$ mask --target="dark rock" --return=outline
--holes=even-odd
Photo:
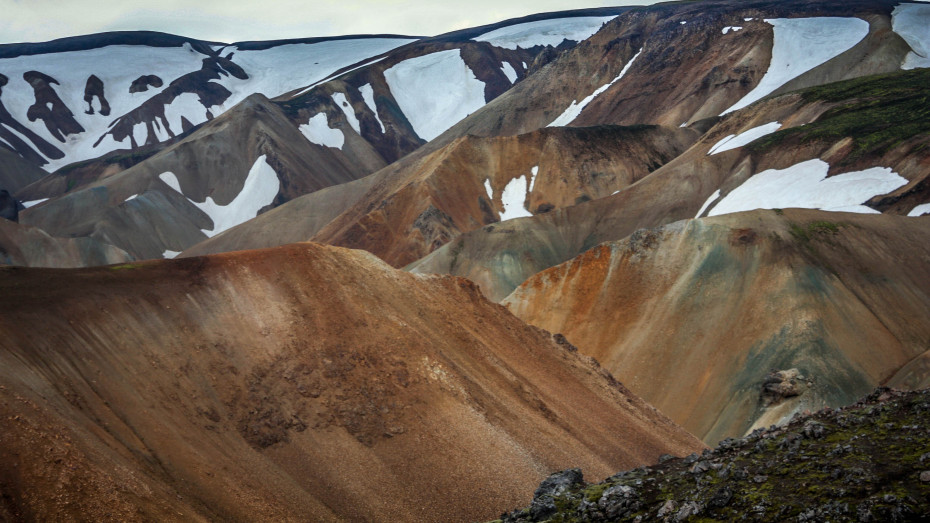
[[[583,475],[581,469],[575,468],[554,473],[545,479],[536,490],[529,509],[531,518],[538,520],[547,518],[556,512],[555,498],[564,494],[571,489],[579,487],[583,485]]]

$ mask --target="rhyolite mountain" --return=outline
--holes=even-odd
[[[221,44],[147,33],[102,35],[0,49],[0,180],[3,184],[0,263],[39,266],[117,265],[78,269],[0,268],[0,415],[12,422],[0,428],[0,519],[65,519],[82,514],[115,519],[168,519],[477,520],[529,503],[534,485],[558,468],[581,467],[591,479],[655,461],[662,452],[680,456],[811,410],[848,404],[878,385],[911,388],[930,386],[930,259],[927,217],[930,207],[930,3],[893,0],[760,1],[713,0],[543,14],[429,38],[375,37]],[[638,472],[630,484],[614,481],[545,506],[594,516],[598,493],[653,495]],[[126,69],[60,68],[62,56],[135,56],[145,47],[153,52]],[[664,497],[683,518],[717,498],[701,488]],[[744,490],[743,469],[729,478],[697,475],[698,488],[712,480]],[[887,449],[875,472],[884,475],[905,450]],[[644,501],[644,514],[673,517],[670,508]],[[851,434],[836,430],[829,444],[854,448]],[[649,483],[678,488],[678,465],[666,467],[675,475]],[[772,464],[744,464],[755,472]]]
[[[420,277],[394,269],[367,252],[304,243],[276,248],[177,260],[159,260],[86,269],[0,268],[0,413],[5,421],[0,428],[0,513],[5,519],[234,520],[264,519],[458,521],[487,519],[527,499],[526,494],[552,470],[579,466],[603,476],[621,468],[650,464],[663,453],[686,454],[703,449],[702,443],[627,390],[600,367],[561,339],[524,323],[483,297],[471,281],[451,276]]]

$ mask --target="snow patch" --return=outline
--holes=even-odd
[[[813,18],[781,19],[764,19],[773,26],[774,42],[769,69],[755,88],[735,104],[725,111],[721,115],[743,108],[761,99],[796,77],[826,62],[851,48],[868,35],[869,26],[867,22],[859,18],[817,17]]]
[[[380,126],[382,134],[386,133],[386,129],[378,113],[375,101],[373,88],[371,84],[366,84],[359,87],[359,90],[365,103],[374,115]]]
[[[598,31],[602,25],[617,17],[609,16],[607,17],[578,17],[553,19],[522,23],[500,28],[473,38],[473,40],[487,42],[494,46],[514,50],[519,47],[525,49],[531,48],[535,46],[559,46],[564,39],[580,42],[588,38]]]
[[[21,202],[24,208],[29,208],[35,206],[44,202],[48,200],[50,198],[44,198],[42,199],[34,200],[25,202]]]
[[[511,84],[515,83],[518,77],[516,72],[512,65],[508,62],[502,62],[502,66],[501,68],[503,73],[507,77]]]
[[[896,6],[892,13],[892,25],[893,31],[902,37],[913,50],[907,54],[901,69],[909,69],[930,67],[930,5],[926,4],[903,3]]]
[[[493,200],[493,191],[492,187],[490,183],[490,180],[486,179],[484,183],[484,186],[488,195],[489,199]]]
[[[232,201],[225,205],[219,205],[208,195],[203,203],[191,202],[210,217],[214,225],[212,230],[202,230],[208,237],[212,237],[226,230],[257,216],[260,209],[272,203],[280,188],[280,182],[274,169],[268,164],[266,155],[260,155],[251,168],[240,192]]]
[[[166,172],[159,175],[158,176],[162,181],[177,192],[183,195],[179,181],[175,174],[171,172]]]
[[[384,77],[397,103],[420,138],[430,141],[467,116],[485,105],[484,89],[486,85],[477,79],[474,73],[462,59],[459,50],[453,49],[429,54],[405,60],[384,71]]]
[[[711,155],[741,147],[757,139],[777,131],[782,125],[776,121],[747,130],[737,135],[730,135],[717,142],[708,152],[707,155]]]
[[[332,97],[336,104],[342,110],[346,117],[349,124],[356,133],[360,135],[360,125],[355,113],[354,109],[347,99],[346,94],[339,92],[332,94]]]
[[[344,144],[344,133],[340,130],[329,127],[326,114],[321,112],[315,115],[305,124],[299,126],[299,130],[309,141],[318,145],[340,149],[341,150]]]
[[[622,79],[638,56],[643,52],[641,48],[627,63],[616,78],[607,84],[603,85],[579,103],[575,99],[570,105],[562,114],[546,127],[564,126],[568,125],[577,118],[585,107],[595,98],[621,79]]]
[[[124,200],[124,202],[127,202],[132,200],[138,197],[140,195],[136,194],[133,194]]]
[[[789,208],[804,208],[863,213],[873,213],[876,211],[862,204],[875,196],[886,194],[907,184],[907,180],[885,167],[875,167],[861,171],[847,173],[827,178],[829,164],[819,159],[812,159],[781,170],[771,169],[752,176],[748,180],[725,196],[707,215],[712,216],[756,209]]]
[[[531,170],[531,178],[529,186],[529,192],[532,192],[534,188],[536,176],[537,176],[539,168],[539,166],[534,166]]]
[[[699,210],[695,216],[695,219],[698,219],[710,205],[720,197],[721,192],[718,188],[704,203]]]
[[[179,253],[180,255],[180,251],[177,251],[165,250],[162,256],[165,259],[171,259],[175,258]]]
[[[524,205],[528,191],[527,176],[523,175],[510,181],[504,189],[501,198],[504,209],[500,214],[500,220],[504,221],[516,218],[532,216],[530,212],[525,209]]]
[[[680,21],[680,23],[679,21],[680,25],[683,25],[687,24],[687,21]]]
[[[921,216],[925,214],[930,214],[930,203],[921,204],[916,206],[909,212],[907,216],[912,217],[916,217]]]
[[[739,31],[744,27],[740,26],[727,26],[722,29],[722,34],[726,34],[731,31],[735,32]]]

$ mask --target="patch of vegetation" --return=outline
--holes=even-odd
[[[502,522],[557,521],[729,521],[745,519],[756,521],[916,521],[930,514],[930,430],[930,390],[903,392],[880,388],[851,407],[840,409],[825,409],[812,415],[798,416],[785,426],[757,430],[744,438],[723,440],[716,449],[682,458],[661,460],[658,464],[617,474],[598,484],[575,484],[547,500],[539,491],[529,507],[502,515]]]
[[[917,69],[909,71],[864,77],[805,89],[799,93],[807,103],[824,102],[838,105],[828,110],[813,123],[780,131],[759,139],[747,146],[751,152],[763,153],[783,143],[837,142],[845,138],[852,138],[852,150],[843,163],[851,163],[867,155],[881,155],[903,142],[918,136],[930,135],[930,69]]]
[[[112,270],[125,270],[141,268],[143,266],[140,264],[127,263],[125,264],[115,265],[108,267]]]
[[[793,223],[789,223],[789,233],[797,240],[803,242],[808,242],[817,235],[836,234],[842,225],[837,223],[826,221],[815,221],[804,226]]]

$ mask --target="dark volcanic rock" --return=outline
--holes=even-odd
[[[35,103],[27,110],[27,117],[30,121],[43,120],[49,132],[56,138],[63,143],[68,135],[84,132],[84,128],[75,120],[73,114],[64,103],[51,85],[60,83],[52,77],[36,71],[29,71],[23,74],[23,78],[32,86],[35,92]]]
[[[99,113],[104,116],[110,115],[110,106],[105,96],[105,87],[103,81],[93,74],[88,79],[85,88],[84,101],[89,105],[85,111],[88,114],[94,114],[93,102],[93,98],[96,97],[100,105]]]
[[[150,86],[157,88],[161,87],[163,84],[163,80],[156,75],[143,75],[132,81],[129,90],[130,93],[146,92]]]
[[[666,460],[656,465],[615,475],[600,483],[587,485],[568,481],[550,481],[555,475],[542,484],[529,508],[502,515],[505,522],[554,521],[693,521],[699,518],[721,521],[748,519],[754,521],[923,521],[930,512],[930,472],[921,460],[930,441],[930,419],[925,415],[930,406],[930,388],[910,393],[881,388],[849,408],[824,410],[780,428],[760,429],[745,437],[725,440],[715,449],[699,456]],[[693,472],[696,468],[709,469],[698,477]]]
[[[1,218],[13,221],[18,221],[18,212],[23,209],[22,205],[10,195],[8,191],[4,189],[5,190],[0,190],[0,218]]]

